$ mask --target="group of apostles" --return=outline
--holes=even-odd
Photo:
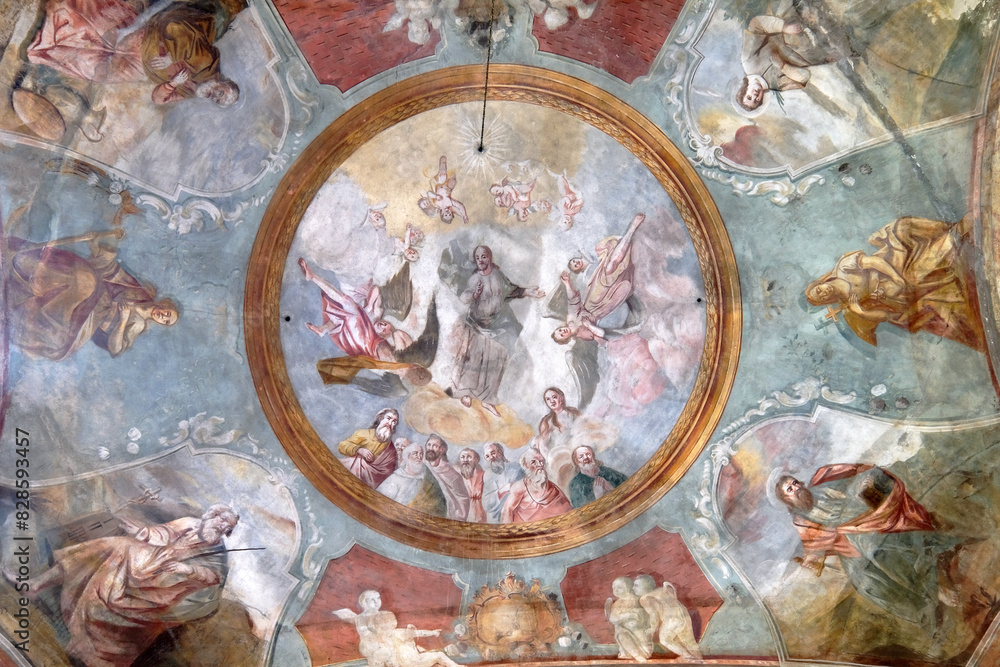
[[[572,450],[572,463],[575,473],[566,485],[560,486],[550,473],[545,455],[535,446],[528,447],[517,462],[509,460],[505,446],[499,442],[490,442],[482,447],[482,453],[470,447],[459,449],[455,465],[449,461],[449,444],[439,435],[430,433],[423,445],[395,435],[400,416],[394,408],[385,408],[377,414],[370,428],[358,430],[337,446],[341,462],[366,485],[394,501],[431,515],[461,521],[484,523],[518,523],[552,518],[593,501],[622,484],[628,476],[602,465],[589,445],[580,445]]]

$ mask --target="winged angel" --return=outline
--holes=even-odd
[[[581,191],[572,184],[564,174],[552,174],[555,176],[561,197],[553,208],[549,219],[558,222],[563,232],[571,229],[574,223],[575,216],[582,211],[584,204],[584,199]]]
[[[596,245],[598,263],[589,279],[584,297],[574,286],[569,273],[565,271],[561,274],[562,286],[549,302],[549,317],[564,320],[553,332],[552,337],[558,344],[571,345],[566,357],[580,389],[580,409],[584,409],[593,397],[599,380],[598,357],[599,345],[607,343],[609,336],[622,336],[633,332],[642,324],[643,310],[639,301],[634,295],[635,268],[631,255],[634,234],[645,219],[645,214],[638,213],[622,237],[608,237]],[[629,310],[622,329],[610,329],[599,326],[602,321],[624,304]]]
[[[646,662],[653,654],[655,642],[685,660],[702,660],[701,650],[695,638],[690,613],[677,599],[676,588],[669,582],[664,582],[662,588],[657,588],[653,577],[641,573],[634,581],[626,577],[619,577],[612,582],[613,598],[608,598],[605,604],[605,616],[615,628],[615,640],[620,649],[619,658],[632,659],[641,663]]]
[[[439,327],[434,299],[428,305],[425,329],[415,341],[409,333],[395,327],[386,317],[402,321],[409,315],[413,300],[409,263],[405,263],[386,284],[379,286],[370,281],[355,290],[341,290],[315,273],[304,259],[300,258],[298,263],[306,279],[321,289],[323,320],[321,326],[307,323],[307,327],[318,336],[328,336],[347,355],[319,360],[317,369],[325,384],[353,384],[364,391],[382,396],[403,395],[407,394],[402,378],[415,385],[425,385],[432,379],[428,368],[433,362],[437,348]],[[357,376],[362,369],[387,372],[374,378]]]

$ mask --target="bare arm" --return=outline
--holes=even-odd
[[[751,33],[764,35],[767,34],[778,34],[782,33],[785,26],[785,21],[777,16],[765,15],[760,15],[753,18],[748,25],[748,29]]]
[[[510,494],[507,497],[501,512],[501,523],[512,523],[513,509],[518,506],[524,494],[525,486],[522,484],[518,484],[512,487]]]
[[[347,621],[354,621],[358,617],[357,613],[349,609],[343,608],[345,609],[336,610],[331,612],[334,616],[340,620]]]
[[[426,637],[439,636],[441,632],[441,629],[431,630],[423,630],[415,629],[412,625],[408,627],[413,629],[414,633],[416,637]]]
[[[582,326],[588,329],[594,336],[598,340],[606,342],[604,329],[601,328],[590,322],[586,320],[582,320]]]
[[[117,305],[118,310],[114,324],[108,332],[107,348],[112,357],[116,357],[128,350],[136,337],[145,331],[147,323],[144,317],[135,322],[131,316],[133,304],[120,301]]]
[[[332,284],[315,274],[306,263],[305,260],[300,258],[298,262],[307,280],[315,284],[329,297],[342,308],[346,311],[358,314],[362,310],[357,303],[349,296],[336,289]]]
[[[581,300],[580,293],[572,285],[568,271],[563,271],[560,276],[560,278],[566,290],[568,298],[568,303],[578,314],[581,306]]]
[[[869,321],[882,322],[887,321],[891,315],[888,311],[880,309],[869,308],[867,309],[860,306],[860,299],[858,293],[852,292],[848,299],[848,307],[849,311]]]

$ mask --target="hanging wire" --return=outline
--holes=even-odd
[[[484,146],[486,107],[488,94],[489,70],[492,52],[493,32],[493,26],[496,19],[496,15],[495,8],[496,0],[491,0],[490,19],[488,39],[484,92],[480,142],[477,150],[481,153],[485,150]]]

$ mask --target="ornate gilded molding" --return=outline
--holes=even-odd
[[[670,195],[685,224],[696,251],[704,285],[706,321],[704,350],[691,396],[669,435],[654,455],[626,483],[599,500],[555,518],[522,524],[482,525],[441,519],[400,505],[366,487],[341,464],[309,423],[291,387],[280,338],[280,293],[286,258],[301,219],[323,183],[355,150],[389,127],[429,109],[483,99],[483,68],[474,66],[443,69],[408,79],[375,94],[340,117],[309,145],[281,182],[265,214],[250,259],[244,305],[244,323],[250,367],[261,404],[279,440],[300,470],[324,495],[357,520],[390,537],[420,548],[461,557],[512,558],[552,553],[583,544],[617,529],[651,506],[676,483],[697,458],[720,419],[734,379],[739,354],[742,319],[738,273],[733,252],[717,208],[689,162],[655,125],[608,93],[578,79],[550,71],[514,65],[498,65],[490,71],[489,99],[540,105],[584,121],[607,133],[642,161]]]

